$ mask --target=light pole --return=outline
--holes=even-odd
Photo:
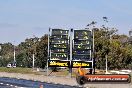
[[[15,49],[15,45],[13,46],[14,48],[14,62],[16,62],[16,54]]]
[[[88,29],[90,29],[91,30],[92,37],[93,39],[92,39],[92,42],[93,44],[92,44],[93,46],[92,46],[92,62],[93,64],[92,65],[93,67],[92,67],[93,70],[92,72],[93,72],[93,74],[95,74],[95,57],[94,58],[95,50],[94,49],[95,48],[95,42],[94,41],[95,41],[95,32],[94,32],[94,29],[95,29],[95,24],[97,24],[97,22],[93,21],[90,24],[87,25],[87,27],[90,27]],[[91,26],[92,26],[92,29]],[[86,29],[87,29],[87,28]]]
[[[92,30],[93,42],[93,48],[92,46],[93,50],[93,56],[92,54],[93,58],[92,56],[93,64],[93,70],[94,68],[93,74],[95,74],[95,57],[94,56],[95,52],[94,48],[95,46],[95,41],[94,43],[95,39],[94,27]]]
[[[1,65],[2,67],[3,59],[3,58],[1,54],[2,48],[1,43],[0,46],[0,58],[2,59],[1,61]]]
[[[14,49],[16,49],[15,45],[15,41],[14,40],[13,51],[14,60],[12,66],[12,67],[16,67],[16,50]]]
[[[36,38],[34,34],[33,37],[33,52],[32,56],[33,60],[32,61],[32,66],[34,70],[35,64],[35,60],[36,48],[35,42],[38,42],[34,39]]]
[[[70,32],[70,64],[72,63],[72,45],[73,41],[72,37],[73,29],[71,29]],[[70,66],[69,69],[70,76],[72,77],[72,67]]]
[[[107,63],[109,62],[107,61],[108,57],[107,54],[105,57],[106,57],[106,73],[104,74],[108,74],[108,68],[107,70],[108,66]]]
[[[0,43],[0,45],[0,52],[2,48],[1,45]]]
[[[50,51],[49,53],[50,49],[49,51],[50,47],[50,32],[51,28],[49,28],[48,35],[48,48],[47,52],[48,52],[47,65],[47,70],[46,68],[47,72],[47,77],[49,75],[48,62],[48,61],[50,58]]]
[[[34,68],[34,60],[35,56],[33,52],[32,58],[33,56],[33,63],[32,61],[33,65],[33,70]]]
[[[104,74],[108,74],[108,55],[106,53],[105,57],[106,61],[106,73]],[[103,19],[107,24],[108,22],[108,18],[107,17],[103,17]],[[108,28],[104,28],[107,30],[106,33],[108,32]],[[105,33],[105,37],[108,37],[106,35]]]

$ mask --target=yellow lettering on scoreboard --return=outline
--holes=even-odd
[[[50,64],[50,66],[68,66],[68,62],[63,62],[51,61]]]
[[[90,66],[89,63],[76,62],[74,62],[73,65],[73,67],[77,67],[84,66]]]

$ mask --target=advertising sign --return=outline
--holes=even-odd
[[[85,68],[92,68],[92,62],[80,61],[72,61],[71,66],[73,68],[80,68],[78,67]]]
[[[115,74],[110,75],[112,74],[108,75],[104,74],[105,75],[102,74],[100,75],[90,75],[85,78],[87,78],[87,82],[130,82],[130,77],[131,79],[130,75],[124,74],[119,74],[117,75],[118,74],[113,75]]]
[[[49,60],[48,62],[48,66],[51,67],[69,67],[70,65],[70,61],[66,61],[56,60]]]
[[[131,81],[131,76],[127,74],[96,74],[92,75],[88,74],[88,75],[81,76],[77,76],[76,79],[77,83],[80,85],[82,85],[86,83],[92,82],[93,83],[98,83],[96,82],[101,83],[122,83],[120,84],[125,83],[130,83]]]

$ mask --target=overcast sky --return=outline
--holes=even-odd
[[[92,21],[97,21],[98,25],[97,26],[104,24],[102,17],[106,16],[109,20],[108,26],[111,27],[116,27],[119,31],[118,33],[124,34],[128,35],[128,31],[132,28],[132,0],[0,0],[0,43],[10,42],[16,44],[18,44],[23,41],[27,38],[33,37],[33,35],[40,37],[47,33],[49,27],[54,28],[85,28],[87,24],[91,22]]]

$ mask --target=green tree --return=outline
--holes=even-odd
[[[37,56],[36,54],[37,58],[36,61],[36,65],[39,67],[44,68],[46,64],[48,57],[47,59],[48,51],[47,53],[48,47],[48,35],[45,35],[41,37],[40,40],[41,40],[38,44],[36,48]]]

